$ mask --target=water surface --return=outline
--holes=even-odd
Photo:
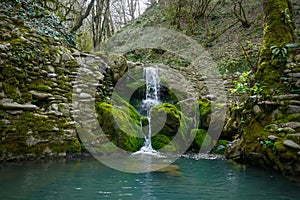
[[[225,160],[212,160],[202,159],[198,160],[183,158],[175,162],[181,169],[175,173],[157,172],[135,174],[120,172],[109,168],[92,158],[87,159],[46,161],[40,161],[17,163],[11,163],[0,166],[0,199],[27,199],[33,200],[38,199],[53,200],[99,199],[150,200],[161,200],[206,199],[210,200],[219,199],[250,200],[254,199],[291,200],[299,199],[300,192],[300,186],[284,177],[261,170],[253,168],[238,167]]]

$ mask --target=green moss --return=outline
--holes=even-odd
[[[101,127],[104,132],[113,143],[119,147],[125,150],[133,152],[138,150],[142,145],[144,136],[138,124],[133,119],[129,114],[130,112],[127,106],[122,106],[114,107],[110,104],[103,102],[99,102],[101,103],[96,103],[96,108],[98,115],[98,119]]]
[[[22,93],[21,97],[24,101],[25,103],[28,102],[32,102],[32,95],[29,93]]]
[[[28,89],[31,90],[37,90],[41,91],[48,92],[52,90],[52,89],[50,88],[55,86],[53,82],[51,81],[49,81],[41,79],[35,79],[37,80],[33,80],[28,86]]]
[[[81,152],[81,145],[78,139],[75,140],[69,143],[67,147],[66,152],[72,154],[80,154]]]
[[[142,116],[139,114],[133,106],[124,100],[124,99],[117,95],[115,95],[114,98],[114,102],[116,105],[120,105],[129,109],[127,110],[131,118],[134,122],[135,123],[139,125],[140,125],[141,120]],[[144,119],[142,119],[142,120],[146,120]]]
[[[149,121],[147,117],[141,117],[141,122],[143,127],[149,125]]]
[[[290,151],[287,151],[282,153],[281,152],[280,156],[283,161],[293,161],[297,160],[297,155],[294,153]]]
[[[218,140],[214,147],[212,151],[212,153],[219,154],[224,154],[225,152],[225,148],[220,150],[217,149],[218,147],[222,145],[222,146],[226,147],[229,143],[229,141],[225,140]]]
[[[278,141],[274,143],[274,149],[275,147],[276,151],[281,152],[285,152],[287,150],[285,146],[284,146],[282,141]]]
[[[209,146],[211,143],[211,139],[210,135],[207,135],[207,131],[202,129],[193,129],[191,132],[192,135],[194,135],[194,138],[193,147],[198,150],[202,147],[209,147]]]
[[[211,112],[212,107],[210,106],[212,106],[210,101],[206,99],[202,99],[198,101],[199,108],[200,118],[199,128],[201,129],[201,128],[205,129],[208,128],[210,120],[209,117],[208,117]]]
[[[1,109],[0,110],[0,117],[4,117],[6,114],[5,110]]]
[[[46,85],[37,85],[35,89],[35,90],[43,92],[51,92],[52,90],[52,88]]]
[[[152,132],[154,133],[158,133],[158,132],[169,137],[170,138],[174,137],[178,132],[180,127],[180,121],[181,117],[179,112],[174,105],[165,103],[154,106],[151,110],[151,122]]]
[[[69,60],[64,64],[68,67],[72,67],[75,68],[80,66],[80,64],[75,60]]]
[[[178,135],[182,137],[177,137],[176,142],[174,142],[175,147],[179,147],[188,143],[189,143],[190,135],[190,124],[192,120],[187,117],[174,106],[174,105],[166,103],[165,103],[154,106],[151,110],[151,125],[152,133],[156,134],[157,133],[167,136],[171,141],[176,135],[180,134]]]
[[[15,70],[13,66],[9,65],[5,65],[3,69],[2,70],[2,75],[7,78],[13,77],[15,74]]]
[[[259,66],[259,70],[257,71],[255,79],[258,81],[264,81],[266,87],[262,94],[266,95],[266,96],[270,94],[270,90],[275,88],[280,88],[280,77],[285,69],[285,61],[277,62],[272,62],[272,57],[271,46],[282,46],[288,43],[292,43],[294,39],[293,27],[292,23],[285,20],[285,16],[283,12],[287,9],[288,13],[290,8],[287,0],[275,0],[277,1],[270,0],[266,0],[264,3],[265,22],[264,23],[264,40],[263,47],[260,54]]]
[[[171,152],[176,150],[176,147],[175,146],[168,137],[162,134],[156,134],[156,135],[152,137],[152,146],[155,150]]]
[[[10,98],[16,101],[16,100],[20,98],[20,96],[17,91],[18,91],[18,88],[17,87],[19,83],[16,78],[13,77],[8,79],[3,82],[3,89],[6,95]]]

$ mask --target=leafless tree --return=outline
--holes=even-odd
[[[233,13],[242,24],[243,27],[248,28],[252,25],[251,24],[248,20],[246,14],[246,13],[243,6],[243,0],[235,0],[234,4]]]

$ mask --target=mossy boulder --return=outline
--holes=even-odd
[[[128,66],[127,61],[125,57],[113,54],[110,54],[108,60],[108,64],[110,67],[111,75],[113,80],[112,80],[115,85],[119,79],[127,72],[128,68]]]
[[[179,130],[180,124],[181,115],[180,113],[174,105],[163,103],[165,104],[161,104],[154,106],[151,110],[151,122],[150,122],[152,129],[152,133],[160,133],[167,136],[171,138],[175,136]]]
[[[212,141],[210,135],[208,135],[206,130],[200,129],[193,129],[191,132],[191,133],[194,137],[194,140],[191,146],[191,150],[194,151],[199,152],[199,151],[202,147],[205,148],[209,147]]]
[[[96,108],[98,115],[98,119],[101,127],[103,131],[106,135],[110,141],[112,141],[115,145],[124,150],[132,152],[139,150],[143,144],[144,140],[144,136],[138,123],[136,123],[140,121],[137,118],[138,114],[134,108],[128,109],[129,105],[125,106],[114,106],[105,102],[99,102],[96,104]]]
[[[174,144],[170,139],[170,138],[165,135],[161,134],[156,134],[156,135],[152,137],[152,147],[156,150],[157,150],[161,152],[172,152],[176,150],[176,146]]]
[[[190,142],[191,135],[190,134],[190,126],[191,120],[187,117],[173,105],[168,103],[165,103],[154,106],[151,110],[151,123],[150,121],[154,141],[161,143],[157,144],[157,148],[162,148],[163,144],[167,144],[171,145],[170,147],[176,146],[177,150],[183,146]],[[159,137],[163,137],[160,140]],[[168,142],[172,140],[172,143]]]

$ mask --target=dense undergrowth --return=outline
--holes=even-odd
[[[69,33],[69,29],[63,22],[61,18],[57,16],[54,12],[51,12],[43,7],[43,1],[39,0],[14,0],[10,1],[0,0],[0,13],[8,16],[13,18],[22,20],[25,24],[27,26],[37,31],[40,35],[52,37],[55,40],[63,42],[68,45],[76,46],[76,43],[73,35]]]

